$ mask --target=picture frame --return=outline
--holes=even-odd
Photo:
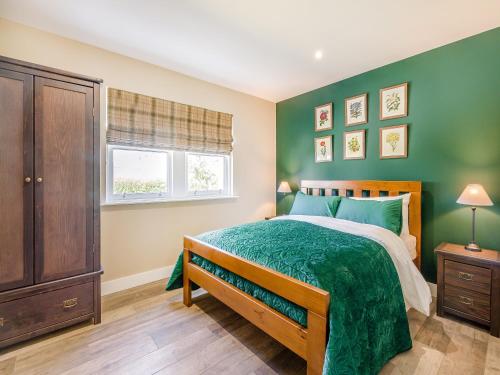
[[[321,131],[333,129],[333,103],[331,102],[315,107],[314,112],[314,123],[315,131]]]
[[[365,159],[366,155],[365,129],[360,130],[348,131],[344,132],[344,143],[343,147],[344,151],[344,160]]]
[[[379,147],[380,159],[407,158],[408,136],[408,127],[406,123],[402,125],[397,125],[393,126],[383,127],[379,129]]]
[[[333,160],[332,135],[321,137],[317,137],[314,139],[315,159],[316,163],[326,162],[330,162]]]
[[[352,126],[364,124],[368,123],[368,111],[367,92],[362,94],[358,95],[347,98],[345,98],[344,103],[344,120],[345,126]]]
[[[379,116],[380,120],[394,119],[395,118],[406,117],[408,114],[408,83],[406,82],[404,83],[380,89],[379,96],[379,101],[380,111]]]

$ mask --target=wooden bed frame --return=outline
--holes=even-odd
[[[196,284],[307,361],[307,375],[322,374],[327,338],[330,296],[328,292],[210,245],[186,235],[184,239],[183,288],[183,302],[188,307],[192,305],[192,283]],[[412,192],[409,208],[409,229],[411,234],[417,238],[417,257],[414,262],[420,269],[421,249],[421,181],[319,181],[303,180],[300,189],[306,194],[314,195],[367,196],[374,197],[382,195],[396,196],[403,193]],[[294,321],[244,292],[191,262],[192,254],[198,255],[302,307],[307,310],[307,329]]]

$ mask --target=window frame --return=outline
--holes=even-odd
[[[203,152],[166,150],[162,149],[133,146],[126,146],[106,144],[106,194],[105,199],[107,204],[117,204],[121,203],[126,204],[156,202],[181,201],[207,199],[214,199],[228,197],[233,197],[233,173],[232,154],[223,154]],[[149,193],[124,194],[113,194],[113,175],[113,150],[125,150],[153,152],[165,153],[167,156],[167,184],[168,194]],[[194,191],[189,191],[188,184],[188,154],[197,155],[218,156],[223,158],[224,169],[223,184],[224,188],[220,190]]]
[[[114,145],[106,144],[107,151],[106,172],[106,202],[123,202],[152,201],[156,200],[160,201],[168,199],[172,197],[173,189],[172,183],[173,179],[172,152],[167,150],[155,149],[152,148],[129,146]],[[145,193],[121,194],[115,194],[113,190],[114,178],[113,150],[120,150],[146,152],[154,152],[166,154],[167,160],[166,183],[167,189],[167,193]]]

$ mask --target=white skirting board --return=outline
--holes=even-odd
[[[174,267],[173,265],[164,267],[116,279],[104,282],[102,282],[101,289],[101,295],[106,295],[131,288],[152,282],[170,277]],[[437,288],[436,284],[428,282],[432,297],[437,297]]]
[[[102,282],[101,287],[101,294],[102,296],[128,289],[138,286],[156,281],[167,278],[171,275],[174,267],[173,265],[164,267],[120,278]]]

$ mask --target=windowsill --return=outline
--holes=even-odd
[[[128,200],[116,201],[106,201],[101,203],[101,207],[110,206],[135,205],[148,204],[163,204],[185,202],[212,201],[215,200],[227,200],[236,199],[240,197],[236,195],[225,195],[223,196],[208,196],[188,197],[178,198],[156,199],[150,200],[146,199],[142,200],[134,200],[126,201]]]

